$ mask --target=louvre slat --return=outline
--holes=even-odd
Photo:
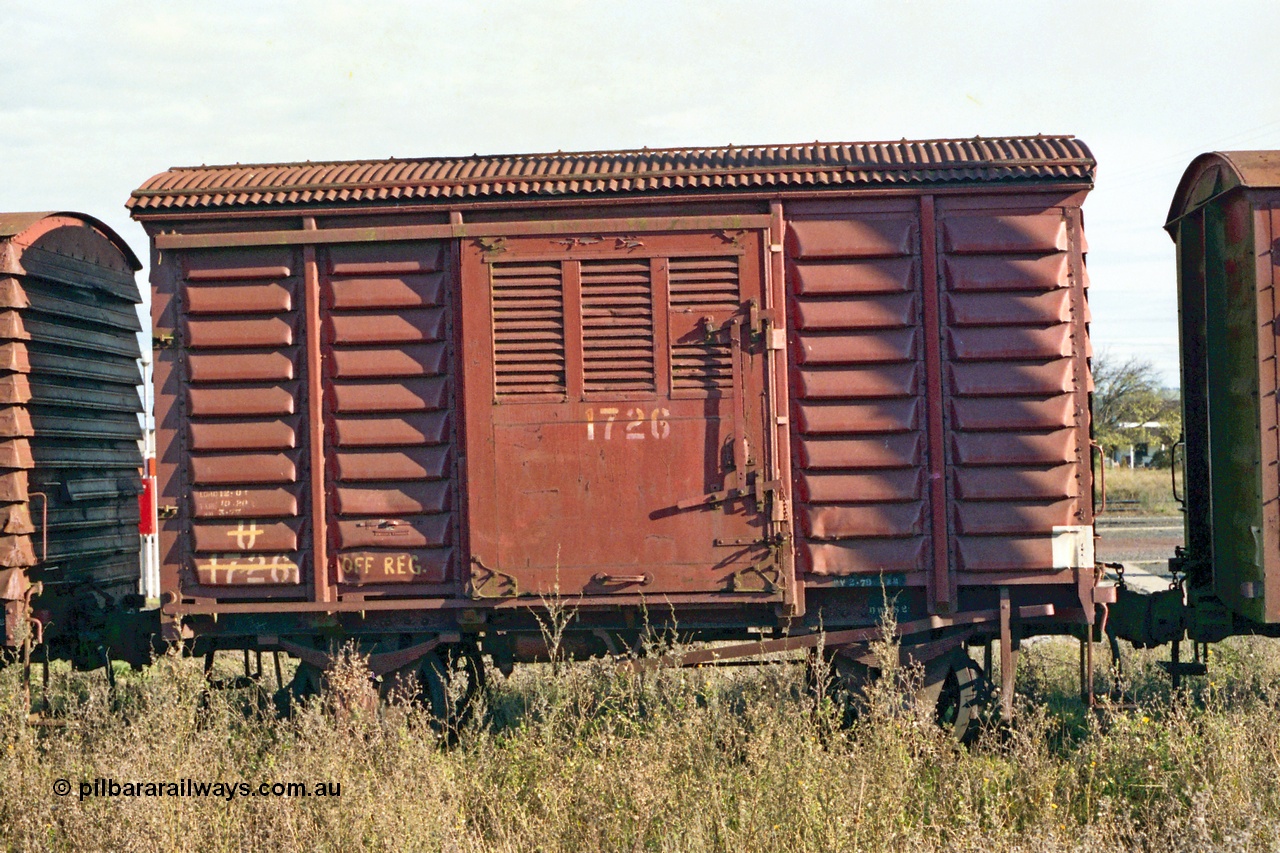
[[[491,295],[493,302],[495,389],[498,395],[546,393],[563,393],[565,389],[564,325],[562,281],[559,264],[510,262],[491,265]]]
[[[653,333],[652,296],[648,262],[601,260],[588,260],[581,263],[584,388],[586,392],[654,390],[656,381],[653,353]]]

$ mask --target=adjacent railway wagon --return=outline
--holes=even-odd
[[[147,180],[128,204],[151,238],[164,633],[205,647],[287,650],[320,667],[335,638],[364,642],[376,673],[420,666],[454,650],[476,665],[480,649],[502,667],[547,653],[538,619],[553,597],[574,608],[564,647],[574,655],[626,651],[649,625],[700,640],[762,639],[751,650],[813,646],[820,631],[854,661],[888,605],[917,658],[963,668],[954,650],[1000,634],[1010,655],[1020,635],[1088,625],[1111,589],[1097,585],[1093,549],[1086,246],[1080,208],[1096,166],[1087,148],[1073,137],[1034,137],[175,168]]]
[[[44,652],[90,666],[102,664],[106,648],[126,650],[131,644],[123,632],[138,617],[139,519],[141,411],[137,304],[141,302],[134,275],[141,265],[125,243],[98,220],[78,213],[0,213],[0,619],[0,647],[19,649],[44,641]]]
[[[1181,590],[1167,596],[1171,601],[1142,608],[1161,617],[1145,621],[1156,628],[1147,642],[1178,641],[1184,629],[1194,642],[1212,642],[1234,633],[1277,633],[1280,628],[1280,441],[1277,430],[1277,284],[1280,273],[1280,151],[1204,153],[1190,164],[1173,199],[1166,227],[1177,246],[1185,446],[1182,455],[1185,480],[1186,551],[1170,562],[1176,574],[1185,580],[1185,610]]]

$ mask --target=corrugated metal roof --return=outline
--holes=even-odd
[[[176,167],[151,178],[133,193],[127,206],[137,212],[274,205],[477,198],[500,196],[547,196],[779,188],[990,181],[1092,181],[1096,162],[1084,143],[1069,135],[856,143],[822,143],[741,147],[691,148],[314,163]]]

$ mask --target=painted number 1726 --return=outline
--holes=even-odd
[[[603,407],[598,409],[588,408],[585,413],[587,436],[588,441],[613,440],[615,421],[619,426],[619,434],[629,440],[642,440],[648,437],[659,440],[666,439],[670,436],[669,410],[665,408],[656,408],[650,411],[640,408],[621,409],[616,407]]]

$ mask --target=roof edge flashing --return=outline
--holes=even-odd
[[[1217,151],[1204,153],[1194,158],[1185,171],[1174,194],[1164,227],[1173,236],[1176,222],[1219,196],[1239,188],[1252,189],[1269,189],[1280,188],[1280,150],[1250,150],[1246,151]]]

